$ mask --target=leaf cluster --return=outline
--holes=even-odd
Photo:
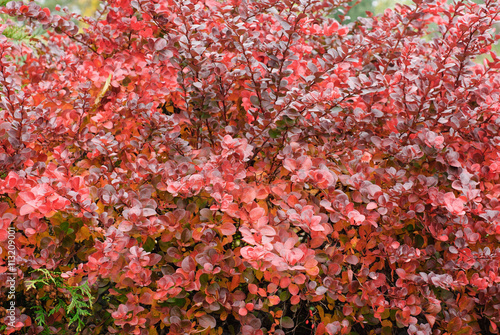
[[[27,33],[41,26],[47,33],[27,42],[0,35],[0,270],[8,266],[10,245],[15,245],[20,283],[30,280],[22,301],[36,304],[25,310],[17,305],[18,323],[5,332],[37,333],[39,325],[45,332],[135,334],[282,334],[303,333],[334,334],[365,333],[452,334],[497,333],[500,322],[499,274],[500,258],[500,117],[500,58],[491,50],[498,41],[499,2],[491,0],[479,5],[471,1],[417,0],[348,24],[341,15],[352,5],[348,0],[230,0],[108,0],[92,18],[64,11],[59,15],[32,2],[8,2],[0,11],[13,19],[2,25],[3,32],[18,29],[15,20],[22,20]]]

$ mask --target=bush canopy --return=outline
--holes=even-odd
[[[347,0],[108,0],[92,19],[67,12],[58,16],[32,2],[8,2],[0,10],[8,18],[1,24],[0,51],[0,273],[4,278],[0,330],[6,334],[277,334],[497,334],[500,323],[500,117],[500,58],[490,49],[499,38],[493,29],[500,17],[500,3],[493,0],[478,5],[470,1],[418,0],[351,23],[342,22]],[[47,33],[31,35],[41,25]]]

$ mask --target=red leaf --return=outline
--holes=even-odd
[[[204,315],[198,318],[198,320],[199,324],[205,329],[209,328],[214,329],[216,326],[216,321],[214,317],[210,315]]]
[[[460,317],[456,316],[452,320],[451,319],[447,325],[447,330],[452,333],[457,333],[461,328],[463,323]]]
[[[252,209],[249,214],[250,218],[253,221],[251,222],[256,222],[262,217],[265,215],[265,211],[264,209],[260,207],[255,207],[257,208]]]
[[[396,272],[399,277],[403,279],[405,279],[407,274],[406,275],[406,271],[404,270],[405,269],[399,268],[395,270],[397,271]]]
[[[436,318],[434,315],[426,314],[425,313],[425,317],[432,329],[433,325],[434,326]]]
[[[118,228],[120,230],[123,232],[127,232],[131,230],[133,227],[134,226],[132,222],[124,220],[124,221],[121,222]]]
[[[158,51],[162,50],[166,48],[167,44],[166,40],[163,38],[158,38],[155,43],[155,50]]]
[[[280,287],[282,288],[286,288],[290,285],[291,281],[292,280],[288,277],[282,277],[280,280]]]
[[[274,228],[269,226],[263,226],[259,231],[262,235],[269,236],[275,236],[276,234],[276,232]]]
[[[255,199],[257,195],[257,191],[252,187],[248,187],[244,189],[241,197],[241,201],[245,203],[250,203]]]
[[[353,255],[350,255],[346,257],[346,262],[348,262],[350,264],[355,265],[359,262],[359,258],[357,256]]]
[[[249,292],[252,294],[257,294],[258,288],[255,284],[249,284],[248,287]]]
[[[294,295],[296,296],[292,296],[290,299],[290,303],[293,305],[298,305],[296,304],[300,303],[301,299],[299,295]]]
[[[232,223],[228,222],[224,222],[219,228],[220,232],[224,235],[226,236],[230,236],[234,235],[236,231],[236,227]]]
[[[2,242],[7,240],[8,238],[8,233],[6,229],[0,229],[0,241]]]
[[[192,272],[196,270],[196,263],[194,259],[190,256],[184,258],[181,264],[182,269],[187,273]]]

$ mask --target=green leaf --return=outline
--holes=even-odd
[[[282,327],[285,328],[293,328],[294,326],[294,321],[289,317],[283,317],[280,322]]]
[[[260,105],[259,98],[256,96],[254,95],[250,97],[250,101],[254,106],[259,107]]]
[[[283,290],[279,295],[279,297],[281,301],[285,301],[289,300],[289,299],[291,295],[288,290]]]
[[[60,224],[60,228],[63,232],[67,232],[69,228],[69,223],[66,221],[65,221]]]
[[[285,120],[279,120],[275,123],[277,127],[281,128],[286,126],[286,124]]]
[[[283,119],[287,126],[293,126],[295,123],[295,119],[293,119],[287,116],[283,116],[285,117]]]
[[[170,306],[174,306],[183,307],[185,305],[186,301],[186,299],[184,298],[171,298],[166,301]]]
[[[70,248],[74,245],[74,239],[69,236],[66,236],[62,241],[62,246],[69,249]]]
[[[281,136],[281,131],[277,128],[278,129],[273,129],[269,130],[269,134],[271,138],[277,138]]]
[[[148,237],[146,241],[143,245],[143,249],[147,252],[151,252],[154,249],[155,245],[155,240],[154,240],[150,237]]]
[[[122,82],[122,85],[126,86],[124,87],[129,86],[127,85],[131,83],[131,80],[128,76],[124,78]]]

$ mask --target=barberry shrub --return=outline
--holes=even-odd
[[[495,0],[477,4],[468,1],[420,0],[347,24],[341,21],[346,0],[108,0],[92,19],[74,14],[54,15],[34,3],[8,2],[0,11],[12,18],[3,22],[0,31],[24,30],[23,41],[0,35],[0,273],[8,274],[8,227],[15,227],[16,319],[14,328],[7,317],[1,321],[4,334],[167,334],[394,334],[496,334],[500,325],[500,117],[500,59],[490,50],[498,38],[493,29],[500,16],[500,4]],[[61,299],[81,286],[90,291],[81,296],[85,311],[77,322]],[[39,285],[36,306],[33,302],[33,282],[44,280],[39,273],[47,273],[58,286],[49,292]],[[32,31],[41,25],[47,33],[29,38]]]

